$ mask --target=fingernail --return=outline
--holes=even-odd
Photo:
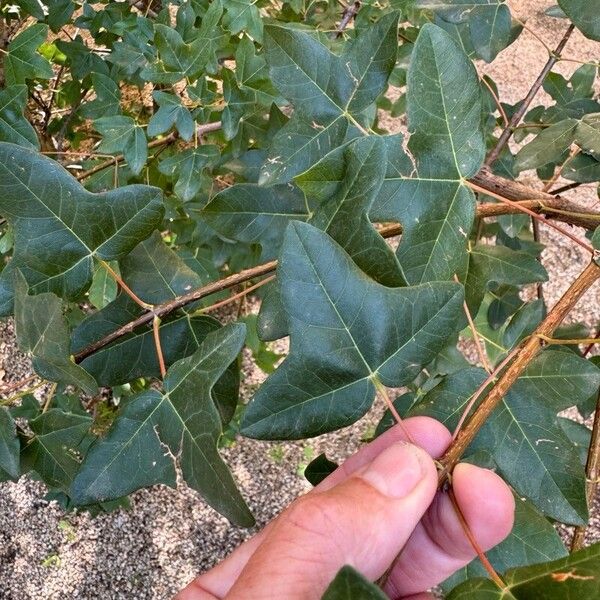
[[[423,453],[413,445],[406,442],[398,442],[389,447],[376,457],[364,470],[360,475],[365,480],[386,496],[394,498],[403,498],[410,494],[424,477],[426,472]]]

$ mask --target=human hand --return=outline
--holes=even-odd
[[[338,469],[307,494],[294,501],[282,514],[213,569],[197,578],[176,596],[176,600],[318,600],[341,567],[351,565],[372,581],[385,573],[396,556],[402,552],[389,577],[385,591],[393,599],[428,600],[431,596],[423,592],[444,580],[475,558],[475,552],[467,539],[448,495],[437,491],[437,473],[433,458],[441,456],[451,441],[449,431],[438,422],[425,416],[406,419],[404,426],[418,447],[408,443],[401,427],[395,426],[345,461]],[[501,542],[513,527],[514,499],[507,485],[493,472],[463,462],[453,471],[453,492],[467,523],[482,548],[486,550]]]

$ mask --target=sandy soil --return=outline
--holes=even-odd
[[[174,490],[164,487],[141,491],[132,496],[131,509],[93,518],[86,514],[64,514],[55,504],[43,501],[44,485],[24,477],[19,483],[0,484],[0,598],[8,600],[83,598],[88,599],[166,599],[197,573],[213,565],[253,532],[233,527],[203,503],[197,494],[184,487]],[[224,453],[261,526],[308,487],[299,473],[303,463],[324,450],[334,459],[342,459],[357,448],[364,433],[383,411],[377,405],[372,414],[349,429],[302,443],[270,444],[243,439]],[[492,66],[480,65],[481,73],[487,73],[499,84],[503,100],[514,102],[523,97],[547,58],[544,47],[526,30],[514,45],[503,52]],[[548,303],[552,305],[581,269],[585,261],[578,247],[566,243],[550,230],[543,230],[543,239],[549,246],[542,257],[550,273],[550,282],[543,287]],[[543,10],[555,3],[550,0],[515,0],[509,3],[515,14],[551,46],[555,45],[565,28],[565,22],[543,16]],[[11,323],[0,323],[0,383],[5,384],[20,379],[30,372],[27,359],[15,349]],[[578,306],[572,318],[594,325],[600,320],[600,290],[596,287]],[[600,55],[600,44],[591,42],[576,32],[567,47],[566,56],[584,60],[597,59]],[[245,361],[244,393],[248,395],[264,375]],[[591,206],[599,202],[594,186],[583,186],[571,196]],[[577,65],[566,61],[556,69],[568,75]],[[598,528],[594,527],[592,538],[599,539]],[[593,517],[593,525],[598,526],[599,517]],[[539,100],[546,99],[541,91]]]

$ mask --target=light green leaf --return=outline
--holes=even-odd
[[[238,324],[231,324],[207,336],[195,353],[171,366],[165,378],[163,390],[148,390],[128,400],[107,435],[92,445],[72,486],[71,494],[76,504],[87,504],[115,499],[142,487],[162,483],[174,487],[176,483],[176,463],[181,469],[184,479],[188,485],[199,492],[210,505],[238,525],[251,526],[253,519],[239,492],[227,467],[217,452],[217,443],[222,433],[221,417],[211,396],[215,384],[241,351],[245,337],[245,326]]]
[[[243,31],[247,32],[252,38],[258,42],[262,42],[263,32],[263,22],[257,4],[257,0],[223,0],[223,5],[226,13],[223,19],[223,25],[228,28],[231,34],[235,35]]]
[[[533,599],[548,600],[573,600],[597,598],[600,594],[600,544],[596,544],[555,561],[510,570],[502,577],[508,588],[502,590],[489,580],[472,579],[457,587],[449,596],[449,600],[529,600]]]
[[[586,114],[578,124],[575,131],[575,141],[585,153],[592,155],[596,160],[600,160],[600,113]]]
[[[32,293],[50,291],[68,300],[74,300],[88,288],[92,281],[94,257],[104,260],[117,260],[124,256],[160,224],[163,214],[162,195],[159,189],[147,186],[133,185],[98,194],[90,193],[55,161],[12,144],[0,143],[0,183],[4,192],[0,195],[0,211],[13,225],[15,232],[15,246],[13,258],[0,275],[0,315],[9,315],[12,309],[13,291],[12,273],[18,268],[22,271]]]
[[[346,139],[358,136],[357,122],[364,121],[361,113],[371,106],[384,89],[396,59],[398,14],[392,13],[381,17],[376,24],[364,30],[353,42],[346,45],[341,55],[335,55],[311,34],[294,27],[276,24],[265,27],[265,54],[273,83],[281,93],[294,107],[294,115],[275,137],[258,183],[270,185],[287,182],[297,174],[305,170]]]
[[[3,90],[0,90],[0,141],[8,142],[32,149],[39,149],[39,143],[35,129],[23,115],[27,102],[28,90],[26,85],[12,85]]]
[[[46,40],[48,29],[47,25],[37,23],[27,27],[11,41],[4,57],[4,73],[6,85],[25,84],[27,80],[40,79],[50,79],[53,75],[53,71],[49,62],[36,51]]]
[[[589,0],[557,0],[560,7],[568,17],[575,25],[579,29],[589,38],[595,40],[600,40],[600,15],[594,2]]]
[[[114,278],[109,273],[101,264],[96,268],[88,294],[91,304],[98,309],[102,309],[116,298],[118,289],[118,285]],[[111,260],[110,266],[115,272],[119,272],[118,262]]]
[[[387,597],[379,588],[350,566],[344,566],[338,573],[323,595],[321,600],[387,600]]]
[[[70,343],[68,326],[62,312],[62,301],[52,293],[44,293],[29,296],[27,284],[19,270],[15,274],[15,327],[19,348],[31,358],[34,370],[41,378],[60,383],[77,385],[88,394],[93,394],[98,390],[94,378],[81,367],[74,363],[70,356]]]
[[[574,119],[566,119],[562,121],[542,130],[534,139],[534,140],[522,148],[517,154],[515,158],[514,168],[517,173],[524,170],[539,168],[550,163],[558,163],[565,159],[571,145],[574,141],[578,121]]]
[[[147,142],[144,130],[133,118],[126,116],[112,116],[99,118],[94,123],[94,127],[102,134],[103,138],[97,152],[111,154],[123,154],[133,174],[138,175],[146,163],[147,157]]]
[[[461,313],[463,295],[460,286],[450,283],[436,283],[410,288],[387,288],[366,277],[343,250],[326,234],[307,224],[292,222],[287,228],[278,269],[284,307],[287,313],[291,344],[290,355],[261,387],[243,415],[242,430],[244,435],[264,439],[294,439],[318,435],[353,423],[369,409],[375,394],[375,380],[392,387],[399,387],[411,381],[425,364],[430,362],[456,331]]]

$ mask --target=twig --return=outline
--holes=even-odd
[[[458,519],[465,534],[469,542],[475,551],[481,563],[492,580],[502,590],[506,589],[507,586],[498,574],[481,548],[470,528],[459,505],[451,486],[448,490],[448,494]]]
[[[469,181],[467,184],[475,191],[489,195],[504,203],[514,207],[536,219],[543,221],[550,227],[567,237],[593,255],[595,254],[595,250],[591,245],[584,242],[570,232],[555,224],[546,220],[543,216],[526,207],[523,205],[508,199],[500,194],[485,189]]]
[[[596,492],[598,488],[600,473],[600,393],[597,400],[591,439],[586,462],[586,495],[588,507],[592,507]],[[571,545],[572,552],[582,548],[584,544],[587,525],[576,527]]]
[[[249,294],[255,290],[265,285],[275,279],[275,275],[270,275],[270,276],[253,285],[248,287],[237,293],[229,297],[210,306],[201,308],[195,311],[191,316],[197,316],[215,310],[231,303],[241,298],[245,298]]]
[[[77,180],[80,181],[89,177],[100,171],[112,166],[116,163],[124,162],[125,158],[122,154],[114,155],[114,158],[99,164],[88,170],[84,171],[77,175]],[[148,143],[148,148],[153,148],[172,143],[178,138],[177,132],[173,132],[163,138],[152,141]],[[221,128],[221,121],[215,122],[197,126],[198,135],[202,135],[206,133],[216,131]]]
[[[17,400],[27,395],[32,393],[47,383],[44,379],[33,386],[25,390],[23,390],[6,399],[0,400],[0,406],[8,406],[12,404]]]
[[[161,320],[158,316],[154,316],[153,323],[153,334],[157,357],[159,365],[161,377],[164,379],[167,373],[160,338],[160,328]]]
[[[106,261],[99,259],[100,264],[105,268],[110,275],[123,291],[137,304],[142,308],[146,310],[152,310],[154,305],[147,303],[138,297],[135,293],[112,268]]]
[[[275,271],[278,261],[272,261],[242,271],[196,289],[162,304],[156,305],[152,310],[122,326],[98,341],[90,345],[75,355],[76,363],[139,327],[150,323],[156,313],[160,318],[188,304],[255,278],[270,274]],[[492,203],[479,205],[477,212],[479,217],[494,216],[519,212],[521,208]],[[593,229],[597,226],[594,220],[598,215],[583,212],[560,216],[564,219],[584,224]],[[379,232],[385,239],[402,234],[402,227],[397,223],[380,228]],[[536,199],[514,204],[519,207],[528,206],[542,210],[542,202]],[[551,202],[557,203],[561,200],[549,196]]]
[[[481,364],[488,373],[492,373],[492,369],[490,365],[485,352],[481,344],[480,338],[466,301],[463,301],[463,309],[469,325]],[[458,277],[455,273],[454,280],[457,283],[461,283]]]
[[[518,109],[513,115],[508,125],[503,131],[495,146],[486,159],[485,164],[488,166],[495,162],[511,137],[514,129],[519,123],[539,90],[544,80],[558,60],[575,27],[572,23],[568,28],[555,50],[550,56],[544,67],[525,98],[521,103]]]
[[[512,385],[542,348],[542,343],[538,335],[551,335],[586,291],[600,278],[600,267],[593,260],[572,284],[538,327],[532,336],[525,342],[513,361],[503,374],[459,432],[440,461],[442,467],[439,471],[439,480],[440,486],[444,483],[454,467],[486,421]]]
[[[538,337],[543,340],[546,344],[551,345],[576,345],[587,344],[594,345],[600,343],[600,338],[579,338],[569,339],[553,338],[549,336],[541,334],[538,334],[537,338]]]
[[[0,395],[5,395],[10,393],[28,384],[34,380],[37,376],[35,373],[25,378],[11,384],[0,389]]]
[[[42,409],[42,413],[45,413],[49,408],[54,397],[57,387],[58,383],[54,382],[48,391],[48,393]]]
[[[481,78],[482,83],[486,86],[490,93],[503,120],[505,127],[509,127],[509,120],[499,98],[490,84],[485,77]]]
[[[355,0],[350,4],[346,7],[343,13],[342,18],[337,28],[336,27],[335,37],[338,38],[341,36],[344,30],[355,16],[359,10],[361,5],[359,0]]]
[[[377,391],[384,401],[388,409],[396,422],[402,430],[407,440],[413,444],[416,445],[415,441],[406,427],[403,420],[396,409],[387,392],[386,388],[377,377],[372,377],[371,379]]]

